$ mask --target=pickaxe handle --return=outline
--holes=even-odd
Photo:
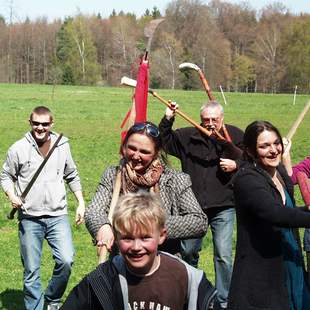
[[[303,120],[310,107],[310,99],[302,111],[299,115],[298,117],[290,129],[286,137],[287,139],[291,140],[297,130],[297,129]]]
[[[211,89],[203,72],[200,68],[198,71],[199,76],[204,87],[207,93],[209,100],[215,100],[215,98],[212,93],[211,90]]]
[[[209,136],[213,133],[212,132],[203,127],[185,114],[181,110],[177,109],[175,111],[176,115],[177,114],[187,121],[202,132],[208,136]],[[154,96],[156,98],[163,103],[168,107],[171,108],[171,103],[160,96],[154,91],[150,89],[149,90],[148,92]]]

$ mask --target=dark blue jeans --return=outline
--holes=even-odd
[[[19,224],[19,231],[20,249],[21,257],[24,268],[24,296],[25,308],[28,310],[42,310],[44,305],[44,299],[48,302],[59,302],[66,288],[69,278],[73,261],[74,252],[72,240],[70,224],[67,215],[54,217],[43,217],[22,219]],[[55,260],[55,264],[52,276],[44,294],[41,290],[40,271],[43,241],[46,239],[52,251],[53,259]]]
[[[210,226],[212,234],[214,257],[215,281],[215,285],[218,292],[217,297],[222,307],[226,308],[229,289],[232,271],[232,243],[235,213],[235,208],[216,208],[207,210],[208,222]],[[183,259],[193,266],[197,267],[199,258],[199,252],[201,249],[202,239],[189,239],[182,241],[182,255]]]

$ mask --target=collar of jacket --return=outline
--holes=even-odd
[[[240,168],[241,170],[244,169],[251,169],[257,172],[265,177],[270,186],[274,188],[278,191],[276,187],[269,174],[263,169],[257,165],[244,161]],[[281,164],[277,167],[277,171],[283,179],[285,187],[289,194],[293,200],[294,192],[293,185],[289,177],[286,172],[285,167]]]

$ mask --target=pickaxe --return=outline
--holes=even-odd
[[[178,108],[175,112],[183,118],[190,123],[199,130],[208,136],[211,136],[212,132],[203,127],[189,117],[181,111]],[[124,85],[132,87],[136,87],[137,81],[130,78],[124,76],[121,80],[121,84]],[[154,90],[150,89],[148,89],[148,92],[154,96],[156,98],[167,106],[167,107],[172,108],[171,106],[171,102],[168,101],[159,96]],[[221,136],[222,139],[225,140],[224,137]]]
[[[210,100],[215,100],[215,98],[212,93],[211,90],[211,89],[203,72],[198,65],[197,65],[193,63],[185,62],[181,64],[180,63],[179,68],[181,71],[186,70],[193,70],[197,71],[204,87]]]
[[[197,65],[193,63],[185,62],[179,65],[179,69],[182,71],[187,70],[194,70],[198,73],[204,87],[207,93],[209,100],[215,100],[215,98],[212,93],[211,90],[211,89],[203,72],[198,65]],[[232,140],[226,128],[225,124],[224,123],[222,127],[225,137],[224,139],[228,141],[228,142],[232,142]],[[217,132],[215,133],[219,136],[221,135]]]

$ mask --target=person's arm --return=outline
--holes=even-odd
[[[116,167],[108,167],[105,171],[102,176],[99,184],[96,190],[96,192],[90,204],[86,209],[85,214],[85,222],[86,226],[94,241],[99,245],[107,244],[108,249],[111,247],[114,241],[114,237],[112,229],[111,224],[108,219],[108,214],[113,192],[113,186],[116,175]]]
[[[81,282],[72,289],[67,298],[63,304],[60,309],[63,310],[81,310],[90,309],[90,303],[89,305],[90,295],[90,285],[87,279],[87,277],[86,277],[81,280]]]
[[[85,204],[82,191],[82,187],[80,181],[80,179],[77,168],[71,154],[70,147],[68,143],[67,143],[63,146],[65,147],[66,157],[66,161],[63,178],[67,183],[70,189],[73,193],[78,203],[78,206],[76,210],[75,221],[77,225],[83,224],[84,220],[85,208]]]
[[[310,156],[306,158],[298,164],[294,166],[293,165],[291,178],[294,184],[297,184],[297,174],[298,172],[302,172],[306,174],[309,179],[310,177]]]
[[[76,210],[75,221],[77,225],[79,225],[83,223],[84,221],[85,208],[85,204],[82,191],[80,190],[76,191],[75,190],[74,194],[78,202],[78,206]]]
[[[190,177],[184,173],[180,173],[170,178],[171,183],[168,185],[171,190],[170,195],[176,200],[176,204],[177,212],[169,215],[166,223],[168,235],[168,238],[174,239],[178,239],[197,238],[204,236],[207,230],[208,224],[207,216],[205,214],[202,210],[192,190],[191,185]]]
[[[306,208],[285,208],[280,200],[275,199],[273,194],[271,191],[271,186],[263,175],[260,174],[253,171],[243,171],[234,179],[234,192],[236,205],[241,208],[245,208],[254,215],[261,219],[280,227],[310,227],[310,212],[308,212]]]
[[[292,168],[291,157],[290,153],[291,147],[291,141],[287,139],[284,136],[283,140],[284,150],[282,156],[282,163],[284,166],[287,172],[287,173],[291,178],[292,179],[293,172]],[[295,184],[297,183],[292,182]]]
[[[180,144],[178,138],[176,134],[172,129],[175,118],[175,112],[169,108],[167,106],[165,115],[159,124],[159,129],[163,145],[164,150],[169,154],[175,156],[179,158],[181,153],[180,148]]]
[[[64,173],[63,177],[72,192],[74,193],[74,192],[82,190],[80,179],[77,168],[71,154],[69,143],[64,143],[66,144],[59,146],[63,148],[63,152],[66,152],[66,161],[63,174]]]
[[[6,195],[11,203],[12,207],[14,208],[18,208],[22,206],[22,202],[20,198],[16,195],[14,187],[14,183],[17,181],[18,171],[18,162],[17,155],[13,148],[11,147],[8,151],[6,160],[3,165],[3,169],[0,176],[0,180],[1,186]]]
[[[242,158],[243,150],[243,131],[240,129],[234,126],[226,124],[226,129],[230,135],[233,142],[229,142],[225,140],[220,140],[216,139],[216,143],[217,143],[222,146],[222,151],[221,158],[230,159],[234,161],[235,161],[236,168],[238,167],[238,163],[237,161]],[[212,136],[211,139],[215,139]]]

